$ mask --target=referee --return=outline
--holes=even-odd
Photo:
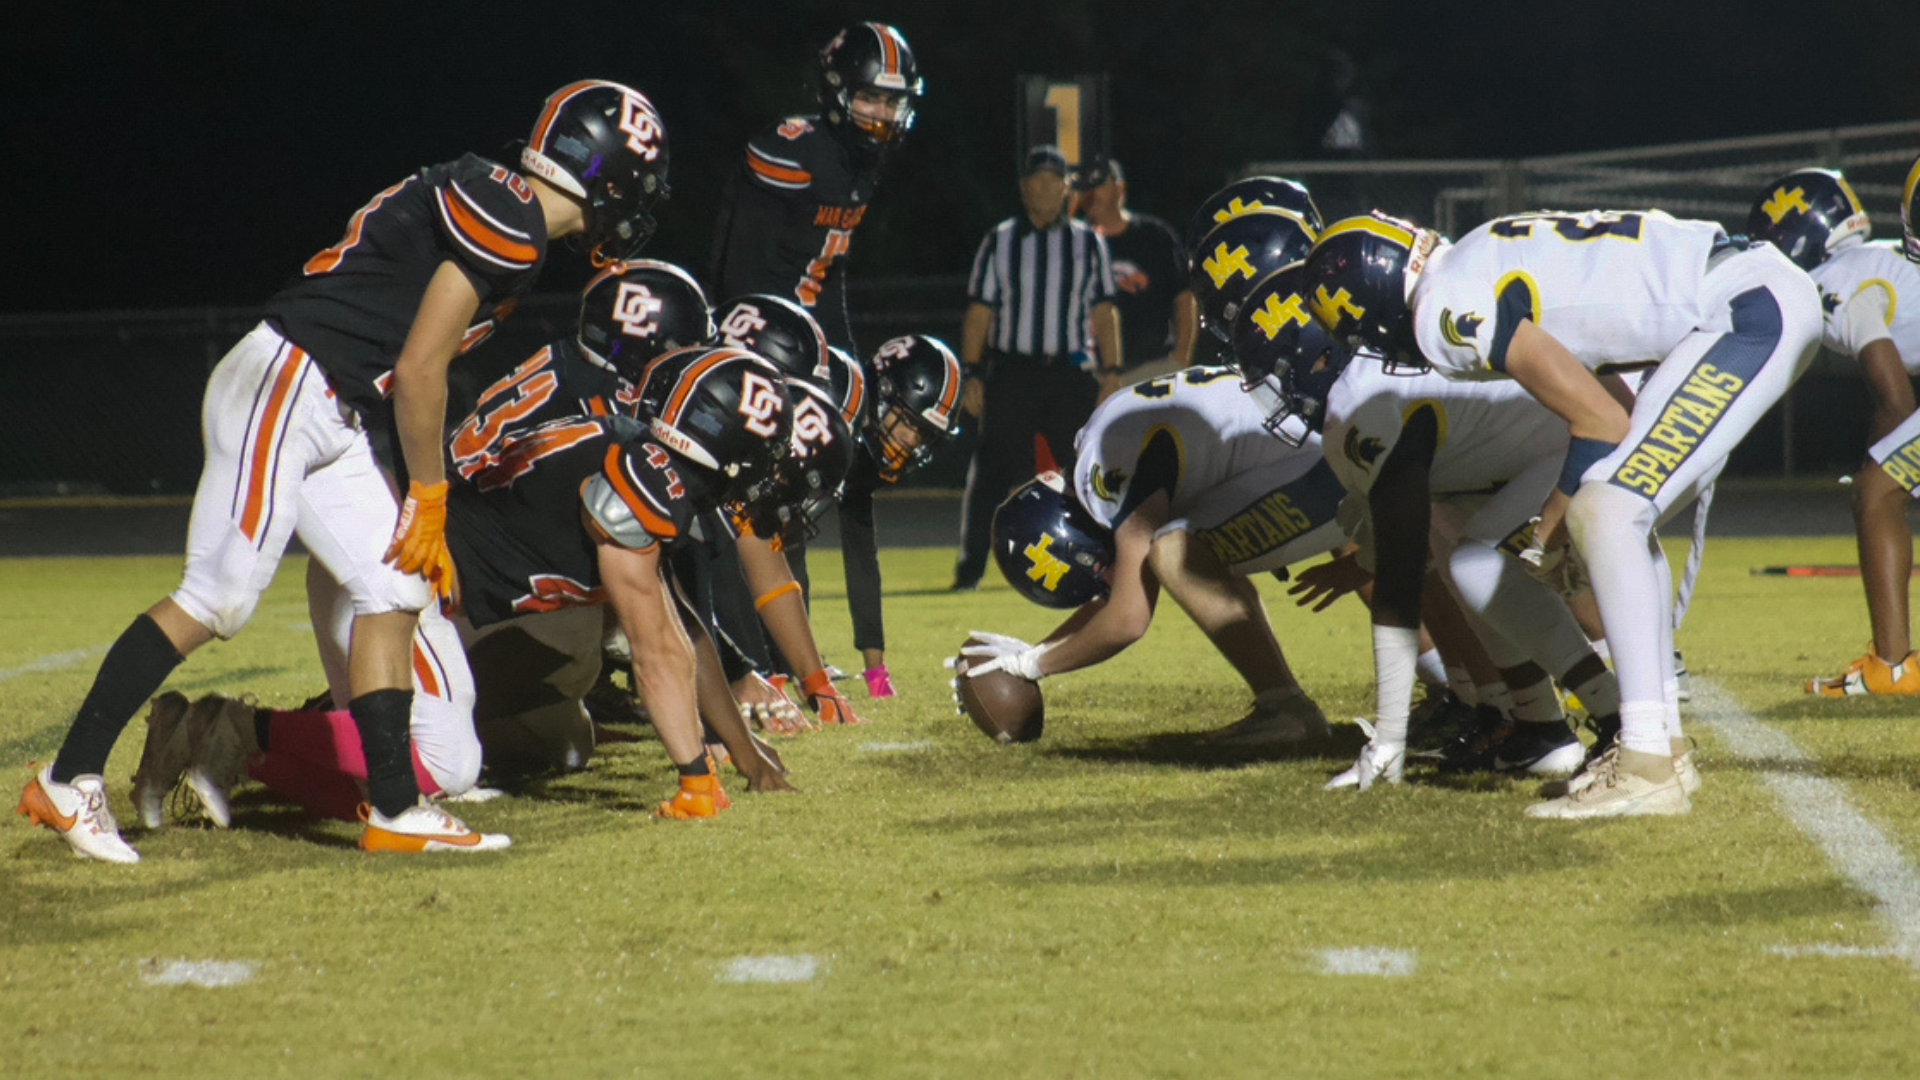
[[[1105,240],[1090,226],[1067,215],[1070,192],[1067,162],[1056,146],[1038,146],[1029,151],[1019,186],[1025,213],[999,223],[982,241],[970,275],[960,358],[966,374],[961,408],[981,419],[980,439],[969,472],[962,508],[961,550],[952,589],[976,588],[988,563],[993,512],[1013,487],[1035,475],[1037,436],[1062,470],[1071,470],[1074,438],[1101,396],[1119,386],[1117,373],[1124,362],[1110,255]],[[1099,373],[1090,373],[1089,327],[1098,346]]]

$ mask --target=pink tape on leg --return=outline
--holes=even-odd
[[[366,798],[360,786],[352,777],[319,767],[302,758],[276,752],[268,752],[256,756],[248,768],[249,775],[263,784],[276,795],[301,807],[310,817],[351,822],[357,821],[357,808]]]
[[[424,795],[430,797],[442,794],[442,789],[422,759],[418,746],[414,743],[411,747],[411,758],[419,790]]]

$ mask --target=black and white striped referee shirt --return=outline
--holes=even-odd
[[[993,308],[994,320],[986,345],[1002,353],[1029,355],[1063,355],[1080,349],[1090,349],[1090,317],[1093,306],[1116,297],[1109,250],[1105,239],[1086,223],[1063,215],[1052,227],[1038,231],[1024,214],[999,223],[983,240],[973,264],[968,286],[969,299]]]

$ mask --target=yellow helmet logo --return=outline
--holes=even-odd
[[[1236,196],[1224,208],[1216,210],[1213,215],[1213,219],[1216,224],[1223,223],[1233,218],[1241,215],[1251,210],[1263,208],[1263,204],[1257,200],[1250,202],[1244,202],[1241,198]]]
[[[1230,251],[1223,241],[1216,246],[1214,254],[1203,262],[1203,267],[1210,276],[1216,288],[1224,288],[1227,282],[1236,274],[1251,279],[1254,273],[1249,261],[1248,249],[1242,245]]]
[[[1316,288],[1312,305],[1313,315],[1330,331],[1337,331],[1341,326],[1344,316],[1350,315],[1355,321],[1362,319],[1367,310],[1353,301],[1348,291],[1343,287],[1330,296],[1326,287],[1323,283]]]
[[[1023,552],[1031,564],[1028,574],[1029,578],[1039,582],[1049,592],[1057,591],[1060,580],[1070,569],[1069,565],[1049,551],[1053,536],[1043,534],[1036,542],[1027,546]]]
[[[1283,303],[1278,294],[1269,294],[1263,306],[1252,312],[1252,318],[1259,329],[1269,341],[1275,340],[1288,325],[1297,324],[1305,328],[1311,320],[1304,309],[1304,298],[1297,293],[1289,295]]]
[[[1776,190],[1773,194],[1761,207],[1773,224],[1779,224],[1791,209],[1803,214],[1810,212],[1810,207],[1805,198],[1804,189],[1799,187],[1788,189],[1783,187]]]

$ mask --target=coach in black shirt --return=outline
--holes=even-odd
[[[1124,357],[1110,255],[1106,243],[1092,227],[1067,215],[1070,192],[1067,162],[1057,148],[1042,145],[1028,152],[1020,185],[1025,214],[1002,221],[983,239],[970,275],[960,358],[968,378],[963,389],[962,408],[981,419],[980,442],[969,472],[962,512],[961,554],[956,567],[954,589],[969,589],[978,585],[990,551],[992,513],[1014,486],[1032,477],[1036,470],[1035,436],[1043,438],[1051,458],[1065,472],[1072,468],[1074,437],[1103,393],[1116,388]],[[1098,352],[1090,350],[1089,327]]]
[[[1123,379],[1128,384],[1180,370],[1191,365],[1198,324],[1198,305],[1188,283],[1186,253],[1174,229],[1161,218],[1128,210],[1126,181],[1119,161],[1108,159],[1082,171],[1077,184],[1079,213],[1106,239],[1110,252],[1126,362]]]

